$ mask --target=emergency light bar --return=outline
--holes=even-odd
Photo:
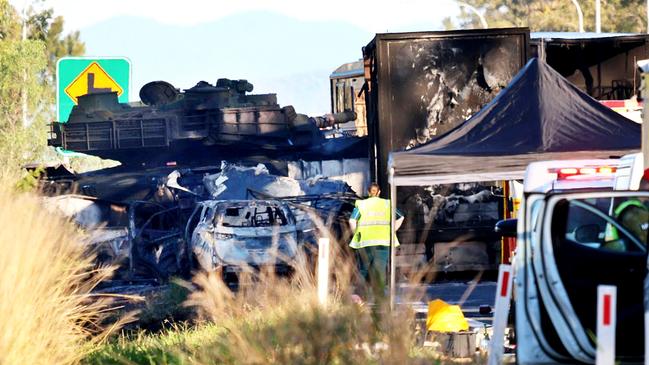
[[[590,176],[599,178],[604,177],[612,177],[616,171],[616,167],[606,166],[600,166],[598,167],[582,167],[578,168],[574,167],[562,168],[554,168],[548,169],[549,173],[557,174],[557,179],[560,180],[570,179],[571,178],[586,177]]]
[[[546,193],[550,191],[558,189],[562,190],[596,188],[597,189],[613,189],[617,176],[622,170],[619,159],[612,158],[610,159],[559,160],[533,162],[527,167],[524,181],[524,192],[539,192]]]

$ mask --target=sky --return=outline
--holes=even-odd
[[[452,0],[408,0],[400,2],[383,0],[329,1],[263,0],[227,1],[211,0],[45,0],[44,6],[54,8],[55,15],[64,16],[66,32],[79,30],[88,56],[128,57],[132,64],[131,100],[137,101],[140,87],[149,81],[164,80],[179,88],[186,89],[203,80],[213,83],[219,78],[247,79],[255,85],[254,93],[277,93],[280,105],[294,105],[298,112],[315,115],[329,112],[330,104],[328,75],[341,64],[361,59],[361,48],[371,41],[375,33],[406,31],[441,30],[444,17],[458,15],[459,4]],[[27,0],[12,0],[13,4],[20,9]]]
[[[164,24],[191,26],[216,20],[234,14],[255,11],[270,11],[303,21],[342,21],[374,33],[419,24],[429,23],[438,27],[443,17],[459,13],[457,2],[450,0],[409,0],[398,2],[393,0],[355,1],[339,0],[315,1],[293,0],[247,0],[243,1],[201,0],[83,0],[48,0],[45,5],[55,9],[56,13],[64,16],[69,29],[81,29],[117,16],[132,16],[150,18]]]

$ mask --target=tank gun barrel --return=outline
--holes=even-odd
[[[356,120],[357,114],[353,111],[342,111],[344,112],[326,114],[322,116],[314,117],[310,118],[312,122],[316,127],[321,128],[325,128],[330,127],[336,124],[340,124]]]

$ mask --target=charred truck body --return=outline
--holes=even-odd
[[[365,101],[363,93],[363,86],[365,82],[364,75],[363,60],[353,62],[344,64],[337,68],[330,76],[331,113],[337,113],[351,111],[356,112],[357,118],[351,126],[355,131],[355,135],[360,136],[367,136],[367,127]],[[349,127],[346,125],[342,125],[341,128]]]
[[[531,55],[542,59],[582,90],[598,100],[628,99],[637,94],[640,78],[636,71],[635,61],[649,57],[649,36],[644,34],[550,33],[528,33],[528,29],[494,29],[486,30],[392,34],[380,34],[364,48],[365,93],[369,133],[372,176],[387,190],[387,161],[389,152],[410,149],[446,133],[478,111],[506,86]],[[418,248],[403,246],[401,253],[421,252],[423,245],[428,259],[434,258],[437,269],[479,267],[470,263],[459,265],[450,258],[455,254],[438,243],[461,240],[465,243],[473,241],[493,242],[487,245],[497,249],[498,245],[492,238],[488,223],[496,217],[511,214],[507,198],[508,185],[495,182],[459,184],[451,186],[432,186],[425,189],[410,187],[399,188],[397,205],[407,214],[406,222],[400,233],[400,242],[420,243]],[[346,85],[337,71],[331,78],[339,85]],[[348,70],[349,77],[358,77],[360,69]],[[488,261],[494,264],[497,253],[489,252]],[[345,91],[335,90],[337,94],[345,95]]]
[[[645,34],[551,32],[530,32],[530,56],[542,59],[579,88],[597,100],[623,100],[637,94],[641,82],[634,62],[649,57],[649,35]],[[341,65],[330,74],[331,109],[333,113],[352,109],[352,105],[362,104],[363,109],[357,108],[357,125],[366,120],[360,113],[365,107],[363,91],[360,85],[370,78],[368,69],[367,76],[362,62],[356,61]]]
[[[447,132],[461,123],[493,99],[512,79],[528,60],[529,32],[527,28],[502,29],[411,33],[379,34],[363,49],[366,82],[365,93],[369,134],[371,175],[388,193],[388,156],[390,152],[409,149],[427,142]],[[500,241],[493,233],[493,225],[504,213],[502,182],[488,182],[469,184],[399,188],[397,206],[407,217],[399,233],[402,259],[410,265],[414,262],[410,253],[420,257],[424,251],[428,260],[434,260],[436,270],[444,271],[478,270],[495,268],[499,260]],[[462,247],[475,253],[466,258],[444,243],[465,242]],[[470,249],[472,243],[477,243],[477,250]]]
[[[621,100],[628,99],[637,94],[640,83],[640,75],[637,71],[636,62],[649,57],[649,34],[588,33],[538,32],[531,35],[531,55],[543,60],[574,84],[597,100]]]

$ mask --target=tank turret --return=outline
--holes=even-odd
[[[255,87],[246,80],[232,80],[222,78],[213,85],[203,80],[188,89],[182,91],[166,81],[154,81],[143,86],[139,92],[141,103],[119,103],[116,93],[96,93],[79,97],[79,103],[73,109],[67,123],[53,123],[50,145],[127,162],[133,159],[141,160],[151,153],[182,154],[191,151],[201,154],[201,149],[216,146],[235,146],[239,154],[257,153],[261,150],[276,150],[295,151],[314,148],[325,139],[319,129],[356,119],[355,113],[349,112],[312,117],[296,113],[292,106],[281,107],[278,103],[276,94],[249,94]],[[140,149],[144,154],[137,153]]]

